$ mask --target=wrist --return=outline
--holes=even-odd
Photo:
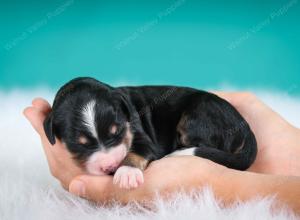
[[[246,201],[257,197],[266,196],[272,194],[268,191],[272,191],[271,187],[266,180],[271,177],[268,175],[255,173],[247,171],[240,171],[231,169],[227,169],[223,174],[218,177],[214,179],[212,187],[216,197],[221,200],[225,204],[230,204],[236,201]]]
[[[217,186],[219,182],[223,182],[222,181],[231,171],[231,169],[216,163],[207,159],[202,159],[201,157],[201,159],[196,162],[198,162],[197,167],[201,168],[199,169],[194,169],[195,173],[195,174],[190,176],[197,176],[198,181],[197,179],[199,185],[209,185],[213,186],[215,185]]]
[[[233,195],[236,195],[241,183],[240,182],[241,180],[239,174],[244,172],[233,170],[221,165],[215,163],[211,161],[208,161],[207,166],[208,164],[208,169],[207,169],[203,184],[203,186],[206,186],[210,188],[213,192],[217,199],[225,203],[229,203],[233,201],[235,196]]]

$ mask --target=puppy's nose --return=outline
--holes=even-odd
[[[116,166],[112,165],[108,166],[107,166],[103,168],[102,167],[102,171],[107,174],[113,173],[116,169]]]

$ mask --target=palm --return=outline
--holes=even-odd
[[[264,173],[286,175],[300,175],[300,162],[297,161],[300,157],[300,147],[296,145],[300,142],[300,131],[289,124],[278,115],[256,98],[248,94],[236,93],[220,93],[219,91],[218,95],[226,99],[237,108],[239,112],[243,115],[250,125],[256,137],[258,144],[258,154],[254,163],[249,169],[249,171]],[[74,177],[83,173],[83,172],[74,162],[71,158],[70,153],[66,150],[64,145],[59,141],[53,146],[51,146],[46,137],[42,125],[43,120],[51,109],[49,104],[44,99],[37,99],[33,101],[33,107],[29,107],[25,110],[25,114],[39,134],[40,134],[51,172],[56,178],[60,180],[63,186],[67,188],[70,181]],[[165,159],[154,164],[158,164],[166,162]],[[149,169],[150,171],[153,167]]]

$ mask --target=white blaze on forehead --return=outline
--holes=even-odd
[[[83,121],[86,126],[94,137],[98,139],[98,136],[96,128],[95,117],[95,108],[96,104],[95,100],[93,100],[89,102],[82,108]]]

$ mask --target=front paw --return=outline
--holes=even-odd
[[[136,188],[144,182],[143,173],[140,169],[134,167],[126,166],[122,166],[118,168],[114,175],[113,182],[114,184],[118,184],[120,187],[121,188],[131,189],[132,188]]]

